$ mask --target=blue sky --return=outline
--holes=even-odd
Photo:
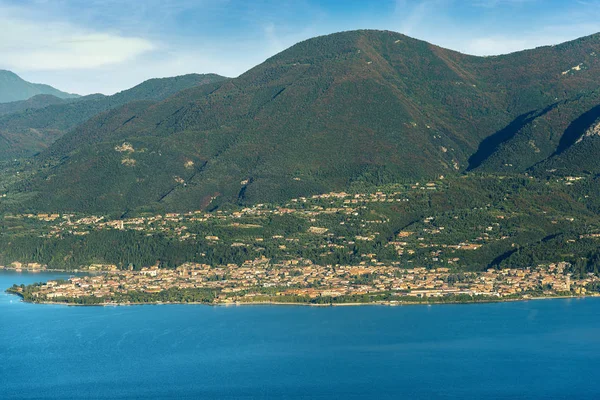
[[[314,36],[352,29],[385,29],[399,32],[449,48],[476,55],[501,54],[538,46],[558,43],[600,31],[600,0],[294,0],[69,0],[0,0],[0,68],[12,70],[30,81],[48,83],[61,89],[82,94],[98,92],[108,94],[131,87],[149,78],[171,76],[194,72],[201,73],[213,72],[228,76],[236,76],[297,42]]]

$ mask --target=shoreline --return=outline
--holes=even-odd
[[[600,295],[556,296],[548,296],[508,299],[471,301],[425,302],[403,301],[380,301],[364,303],[325,303],[321,304],[301,302],[283,302],[267,301],[245,302],[220,302],[216,303],[196,302],[180,302],[116,303],[81,304],[61,302],[45,301],[38,302],[25,300],[20,293],[5,291],[9,294],[19,297],[21,302],[36,305],[55,305],[71,307],[114,307],[137,306],[178,305],[198,305],[215,307],[246,306],[297,306],[320,307],[346,307],[369,306],[385,306],[389,307],[406,306],[458,305],[469,305],[532,301],[543,300],[574,299],[596,298]]]
[[[535,295],[525,293],[522,297],[507,297],[485,296],[457,300],[446,297],[426,297],[406,296],[401,300],[388,299],[384,300],[375,300],[367,302],[357,302],[352,299],[348,302],[338,301],[332,301],[317,303],[317,298],[299,297],[302,301],[277,301],[277,295],[267,301],[264,296],[262,300],[236,301],[232,298],[211,302],[193,301],[189,302],[181,301],[164,302],[160,301],[138,302],[125,302],[107,301],[101,298],[104,302],[83,304],[75,302],[78,297],[66,298],[73,301],[53,301],[48,299],[39,301],[34,298],[25,299],[23,293],[6,288],[5,293],[19,296],[22,302],[32,304],[42,304],[68,306],[105,307],[149,305],[196,305],[219,306],[269,305],[276,306],[346,307],[355,306],[391,306],[416,305],[471,304],[498,303],[535,300],[562,299],[579,299],[589,297],[600,297],[600,293],[580,294],[567,295],[563,294],[549,295]],[[78,274],[83,273],[79,270],[47,269],[32,269],[8,267],[3,267],[0,271],[12,271],[35,274],[53,272]],[[87,273],[91,275],[103,274],[110,271],[95,271]]]
[[[4,268],[0,268],[0,272],[3,271],[24,272],[27,273],[52,273],[56,272],[78,274],[99,274],[108,272],[112,271],[91,271],[75,269],[60,269],[48,268],[42,269],[20,268],[10,267],[4,266]]]

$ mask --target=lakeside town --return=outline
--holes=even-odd
[[[89,215],[78,213],[37,213],[7,214],[2,217],[5,229],[12,237],[31,236],[44,239],[48,242],[78,238],[82,241],[95,234],[117,232],[136,234],[140,237],[165,238],[176,242],[194,244],[204,248],[233,248],[247,252],[246,260],[267,256],[275,251],[279,259],[310,258],[317,264],[324,264],[305,254],[309,248],[324,258],[335,253],[354,253],[351,264],[376,264],[385,255],[392,265],[401,264],[405,267],[423,266],[429,269],[447,266],[453,269],[469,270],[478,259],[472,255],[486,245],[519,246],[521,226],[541,223],[558,232],[578,229],[584,226],[585,231],[568,239],[570,243],[600,238],[600,220],[586,216],[586,220],[560,212],[530,210],[529,214],[516,207],[507,207],[513,199],[507,194],[500,205],[488,203],[460,212],[460,216],[451,211],[442,213],[431,210],[432,196],[444,197],[453,184],[441,176],[436,180],[420,183],[390,185],[377,191],[362,193],[334,192],[295,198],[284,204],[260,204],[223,210],[156,213],[140,213],[130,216]],[[52,265],[53,269],[86,269],[97,262],[83,262],[64,268],[60,265]],[[553,184],[560,186],[568,186],[580,181],[580,177],[567,177]],[[3,262],[28,264],[45,262],[14,257]],[[183,260],[214,265],[214,261],[198,259]],[[154,261],[150,264],[134,265],[135,269],[151,265]],[[324,262],[331,264],[347,264],[348,262]],[[118,265],[118,269],[127,269],[128,265]],[[390,229],[396,230],[393,235],[385,231]],[[172,269],[182,263],[168,265]],[[104,265],[112,261],[104,259]]]
[[[124,215],[89,215],[74,213],[28,213],[3,215],[2,222],[12,238],[5,243],[1,269],[37,271],[59,270],[88,275],[26,287],[16,286],[10,290],[29,301],[80,304],[121,304],[170,302],[237,303],[271,302],[276,303],[335,303],[491,301],[560,296],[589,296],[600,292],[599,272],[584,258],[563,261],[568,254],[596,248],[600,235],[600,221],[592,214],[572,214],[547,208],[523,210],[527,197],[518,197],[508,192],[496,200],[473,202],[478,205],[458,210],[451,207],[464,201],[460,191],[450,192],[458,183],[440,176],[436,181],[388,185],[371,192],[333,192],[292,199],[282,204],[264,204],[215,210]],[[582,179],[567,177],[551,184],[567,188]],[[543,247],[547,257],[538,259],[540,252],[527,254],[528,243]],[[430,204],[441,201],[449,202],[447,211],[435,211]],[[549,243],[559,237],[561,252],[553,256]],[[35,254],[36,258],[25,258],[21,254]]]
[[[312,303],[321,298],[330,303],[367,302],[385,301],[389,303],[418,302],[425,300],[431,302],[442,301],[446,298],[467,301],[479,298],[494,301],[540,297],[571,296],[585,296],[592,285],[600,283],[600,278],[592,273],[580,278],[573,277],[566,262],[535,268],[495,270],[453,273],[447,267],[429,270],[424,268],[400,269],[390,266],[317,266],[306,260],[292,260],[279,264],[273,264],[269,259],[259,258],[240,265],[229,265],[214,267],[204,264],[186,263],[172,271],[155,267],[146,267],[139,271],[121,271],[114,269],[97,275],[73,276],[64,281],[52,281],[29,288],[25,297],[25,287],[13,287],[12,292],[23,296],[26,300],[34,302],[61,302],[73,304],[120,304],[137,303],[136,298],[141,294],[154,294],[165,293],[171,290],[209,290],[214,296],[207,302],[217,304],[267,302],[301,302]],[[188,302],[177,298],[173,302]],[[170,302],[148,300],[142,302]]]

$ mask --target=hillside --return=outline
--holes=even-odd
[[[556,102],[544,109],[534,111],[520,116],[502,130],[483,141],[478,151],[470,158],[469,169],[488,172],[519,173],[535,170],[540,170],[541,167],[565,152],[571,153],[570,148],[576,145],[581,139],[594,130],[597,120],[600,116],[600,92],[594,91]],[[564,172],[570,168],[563,168]]]
[[[51,95],[47,95],[43,94],[34,96],[26,100],[22,100],[13,102],[4,103],[0,103],[0,116],[3,115],[20,112],[30,109],[37,109],[46,107],[50,105],[60,104],[65,103],[70,101],[74,101],[74,99],[64,99]]]
[[[598,134],[599,124],[597,120],[594,125],[586,130],[583,135],[576,139],[575,143],[561,151],[554,154],[547,159],[533,167],[532,172],[539,176],[572,176],[576,179],[586,176],[600,178],[600,166],[598,162],[600,158],[600,138]]]
[[[43,94],[46,95],[50,95],[65,99],[78,97],[78,95],[71,94],[63,92],[48,85],[31,83],[24,80],[14,73],[6,70],[0,70],[0,103],[12,102],[26,100],[34,96]]]
[[[160,101],[180,91],[191,87],[220,81],[227,78],[212,74],[190,74],[171,78],[153,79],[144,82],[132,88],[110,96],[97,94],[82,97],[73,101],[48,101],[48,97],[40,100],[37,96],[25,102],[0,105],[0,115],[4,109],[14,108],[15,112],[0,116],[0,160],[29,156],[34,154],[45,148],[51,143],[71,129],[99,113],[118,107],[133,101],[143,100],[152,101]],[[33,105],[34,101],[41,101],[40,107]]]
[[[599,68],[597,49],[599,35],[593,35],[550,48],[561,50],[577,51],[578,56],[571,58],[573,66],[564,70],[557,76],[572,88],[578,87],[579,90],[556,96],[552,102],[540,107],[532,107],[524,113],[519,115],[502,129],[490,136],[480,143],[478,150],[470,157],[468,170],[491,172],[512,173],[534,172],[539,173],[545,169],[555,172],[556,168],[552,167],[562,153],[570,154],[568,163],[560,162],[562,174],[582,172],[576,164],[589,162],[583,159],[600,155],[588,149],[585,156],[581,151],[582,147],[572,152],[570,148],[576,145],[594,126],[600,116],[600,91],[597,84],[589,82],[587,86],[581,84],[586,80],[597,76]],[[583,158],[573,157],[575,153],[582,154]]]
[[[70,132],[36,159],[38,172],[18,190],[32,197],[31,207],[51,210],[124,211],[142,207],[167,210],[212,209],[228,203],[249,204],[280,200],[322,192],[456,173],[480,167],[536,119],[548,117],[542,135],[550,136],[550,143],[535,143],[546,156],[553,154],[567,125],[595,103],[600,84],[600,67],[596,54],[600,52],[599,34],[563,44],[494,57],[474,57],[448,50],[389,31],[352,31],[311,39],[291,47],[235,79],[210,87],[192,88],[156,104],[136,103],[103,114]],[[524,153],[518,151],[507,155],[519,160]],[[553,110],[569,110],[551,119]]]
[[[573,278],[593,271],[597,276],[600,265],[600,187],[597,179],[538,179],[530,177],[470,174],[418,183],[382,185],[368,190],[328,193],[307,198],[299,198],[280,204],[263,203],[248,207],[233,207],[215,212],[192,211],[183,213],[141,213],[92,215],[86,213],[50,214],[14,213],[0,218],[0,264],[7,265],[15,261],[46,264],[54,268],[72,269],[91,264],[115,265],[122,269],[149,267],[159,262],[162,267],[175,268],[188,261],[212,265],[241,265],[254,260],[269,261],[270,268],[278,269],[280,262],[298,266],[306,265],[307,260],[320,266],[361,265],[366,268],[392,264],[395,268],[450,268],[455,272],[496,270],[508,268],[522,269],[563,262],[571,263]]]

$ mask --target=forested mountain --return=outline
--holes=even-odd
[[[558,156],[566,152],[572,154],[570,148],[574,147],[586,137],[597,135],[597,120],[600,116],[600,92],[595,89],[588,92],[583,92],[565,100],[557,101],[545,108],[532,111],[518,117],[505,128],[483,141],[479,150],[470,159],[470,169],[489,172],[499,172],[503,173],[512,172],[520,173],[533,170],[541,171],[542,166],[554,163]],[[585,141],[584,145],[591,142]],[[551,159],[552,163],[548,164]]]
[[[191,74],[172,78],[152,79],[144,82],[132,88],[107,97],[100,94],[91,95],[68,101],[47,97],[41,98],[37,96],[24,102],[0,104],[0,119],[0,160],[33,155],[46,147],[66,132],[99,113],[121,106],[130,102],[142,100],[151,101],[160,101],[182,90],[198,85],[222,81],[226,78],[213,74]],[[12,109],[11,113],[3,112]]]
[[[381,184],[408,179],[418,179],[479,169],[525,171],[552,159],[555,164],[571,153],[568,148],[587,144],[588,140],[577,141],[595,120],[600,88],[600,34],[562,44],[495,57],[472,57],[388,31],[351,31],[315,38],[300,43],[271,58],[237,78],[186,90],[159,103],[135,102],[96,117],[68,133],[35,159],[36,173],[17,189],[30,197],[30,206],[51,210],[124,211],[140,207],[164,209],[213,209],[224,203],[253,204],[362,185]]]
[[[79,97],[77,95],[63,92],[48,85],[31,83],[24,80],[14,73],[6,70],[0,70],[0,103],[20,101],[21,100],[26,100],[34,96],[42,94],[52,95],[63,99]]]
[[[70,101],[74,101],[74,99],[64,99],[57,97],[53,95],[42,94],[40,95],[36,95],[26,100],[22,100],[13,102],[4,103],[0,103],[0,115],[4,115],[24,111],[30,109],[37,109],[46,107],[50,105],[59,104],[65,103]]]

